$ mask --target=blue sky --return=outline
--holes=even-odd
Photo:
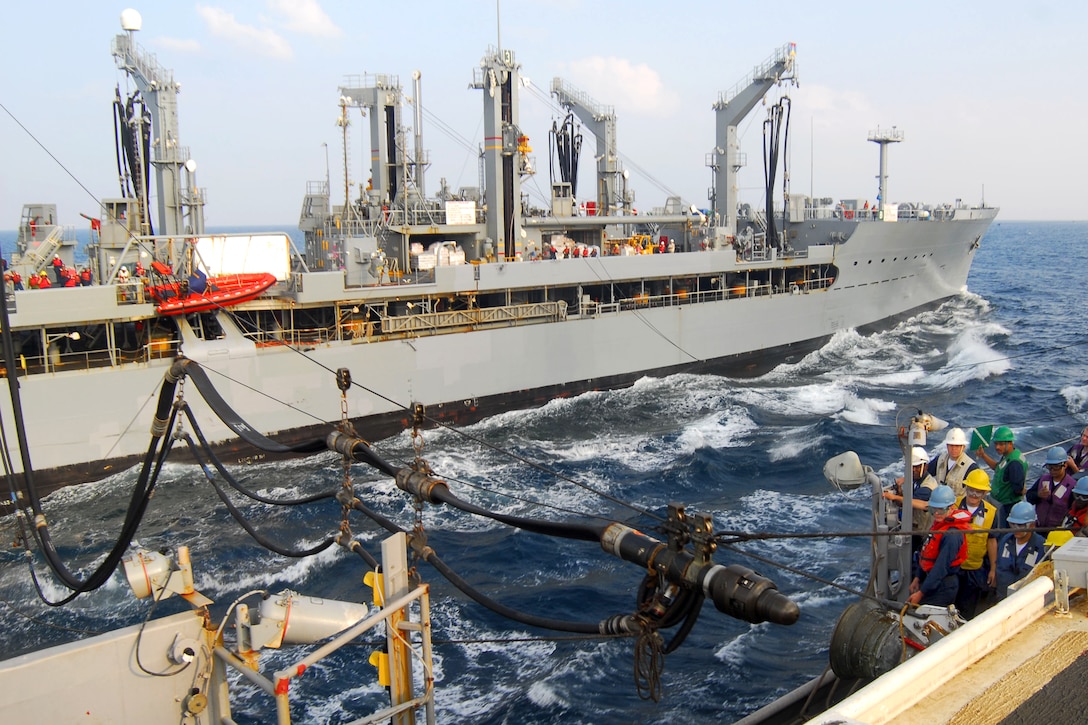
[[[534,147],[539,173],[527,189],[540,204],[548,186],[548,131],[559,112],[549,106],[547,90],[556,75],[617,110],[619,149],[631,171],[637,206],[649,209],[672,193],[705,208],[711,178],[704,159],[714,144],[713,102],[786,42],[796,42],[800,86],[792,89],[791,166],[792,192],[839,198],[876,198],[877,147],[865,140],[870,129],[898,126],[906,141],[891,148],[889,198],[894,201],[980,201],[1001,207],[1003,220],[1088,220],[1080,179],[1088,165],[1088,151],[1078,133],[1088,108],[1078,70],[1088,18],[1084,4],[1068,2],[763,3],[615,0],[508,0],[501,5],[501,45],[512,50],[536,91],[522,90],[521,125]],[[334,189],[342,185],[340,135],[336,126],[338,87],[349,74],[396,74],[409,90],[413,70],[422,72],[423,139],[431,160],[426,189],[433,193],[443,176],[453,188],[478,184],[476,149],[482,134],[482,92],[468,88],[474,67],[498,38],[495,0],[372,2],[368,0],[211,0],[136,5],[144,20],[136,40],[180,81],[181,141],[197,160],[199,185],[208,191],[208,225],[296,225],[306,181],[325,178],[327,143]],[[0,110],[0,228],[14,228],[24,202],[56,202],[64,224],[82,223],[78,214],[98,212],[95,197],[118,196],[111,110],[115,84],[127,85],[109,52],[124,5],[69,0],[11,3],[4,9],[0,101],[68,170],[61,169],[7,114]],[[749,164],[741,173],[741,200],[761,204],[763,112],[758,108],[739,129]],[[349,154],[352,183],[366,182],[365,120],[355,115]],[[591,175],[593,143],[587,140],[582,156],[583,179]]]

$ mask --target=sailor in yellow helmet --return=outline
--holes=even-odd
[[[997,547],[997,536],[991,530],[966,534],[968,549],[967,558],[961,565],[959,573],[959,585],[955,605],[963,617],[970,619],[975,615],[979,601],[983,593],[993,589],[996,579]],[[994,527],[997,517],[997,508],[984,497],[991,489],[990,477],[981,469],[976,467],[967,473],[963,481],[964,494],[957,498],[954,509],[967,511],[971,516],[971,528],[977,530],[988,530]]]

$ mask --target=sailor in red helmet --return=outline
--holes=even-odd
[[[923,543],[914,567],[914,577],[910,585],[909,603],[942,606],[954,604],[958,591],[958,574],[962,563],[967,560],[968,546],[964,532],[971,531],[971,514],[961,509],[955,509],[955,495],[950,487],[942,484],[933,491],[928,504],[933,520],[930,531]]]

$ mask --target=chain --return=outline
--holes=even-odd
[[[352,460],[346,452],[342,456],[342,469],[343,473],[342,486],[340,493],[337,497],[341,505],[340,535],[338,541],[343,546],[348,546],[352,538],[349,516],[354,498],[353,485],[351,475],[351,466]],[[337,384],[341,392],[341,398],[340,402],[341,414],[340,428],[344,434],[353,437],[357,437],[349,416],[347,393],[351,386],[351,380],[350,371],[346,368],[339,368],[336,374]]]
[[[173,405],[175,410],[182,411],[185,405],[184,396],[184,387],[186,376],[181,376],[177,383],[175,400]],[[175,440],[183,440],[185,435],[184,431],[185,415],[177,415],[175,423],[174,434],[173,436]]]
[[[423,499],[418,495],[413,499],[414,519],[412,537],[413,541],[412,552],[409,568],[409,578],[416,581],[418,577],[417,566],[420,558],[420,554],[426,547],[427,537],[423,521]],[[415,471],[422,473],[430,473],[430,466],[422,456],[424,441],[421,430],[424,420],[424,410],[422,405],[417,403],[413,408],[413,426],[411,434],[412,444],[415,454],[415,459],[412,466]]]

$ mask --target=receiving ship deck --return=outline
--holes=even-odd
[[[1085,588],[1070,590],[1068,613],[1062,612],[1060,591],[1055,591],[1055,579],[1043,574],[954,632],[808,723],[814,725],[849,722],[882,725],[948,724],[953,725],[996,725],[1000,723],[1080,722],[1088,705],[1088,692],[1081,686],[1088,671],[1088,599]],[[1084,584],[1083,577],[1070,573],[1070,586]],[[1088,548],[1088,540],[1074,540],[1077,549]]]

